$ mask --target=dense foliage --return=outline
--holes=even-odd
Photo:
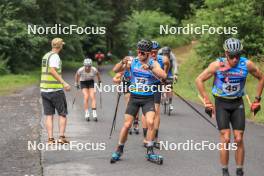
[[[205,24],[212,26],[236,26],[238,29],[238,33],[232,36],[242,39],[245,47],[246,54],[260,58],[264,55],[264,2],[260,0],[204,0],[189,0],[185,1],[175,0],[138,0],[134,1],[126,0],[85,0],[71,1],[61,0],[57,1],[51,0],[0,0],[0,74],[13,73],[19,73],[39,67],[41,58],[50,48],[50,40],[55,37],[61,37],[65,40],[66,44],[62,54],[64,60],[80,61],[86,56],[93,57],[97,51],[107,52],[111,50],[113,54],[119,57],[127,53],[128,49],[134,49],[137,41],[141,38],[149,38],[157,40],[162,44],[174,47],[184,44],[194,38],[200,41],[197,50],[198,54],[201,55],[206,63],[222,53],[222,42],[231,35],[211,35],[207,34],[194,36],[190,35],[159,35],[159,25],[183,26],[189,23],[198,26]],[[75,25],[84,27],[88,26],[93,27],[106,27],[105,34],[81,34],[64,35],[46,34],[28,34],[28,26],[33,24],[44,27],[59,24],[63,26]]]

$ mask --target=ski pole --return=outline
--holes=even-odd
[[[251,108],[252,103],[248,94],[245,95],[248,103]],[[255,114],[256,115],[253,111],[253,118],[255,118]]]
[[[73,109],[76,99],[78,91],[76,91],[72,104],[72,109]]]
[[[115,129],[116,119],[117,113],[119,102],[121,95],[122,94],[118,92],[117,101],[115,110],[114,117],[113,119],[111,128],[110,133],[109,139],[111,139],[112,134],[114,127]]]
[[[207,118],[199,111],[192,105],[181,96],[177,93],[174,91],[172,92],[177,96],[185,103],[198,114],[212,126],[217,129],[218,129],[215,124],[214,124]]]
[[[100,101],[100,109],[102,109],[102,95],[101,91],[99,91]],[[100,88],[102,85],[102,83],[100,83]]]

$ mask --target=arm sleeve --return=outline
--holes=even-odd
[[[49,62],[49,67],[53,67],[58,68],[60,67],[60,58],[58,54],[54,54],[50,57]]]

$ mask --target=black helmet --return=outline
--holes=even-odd
[[[232,55],[240,54],[243,48],[243,46],[240,41],[241,40],[239,40],[235,38],[230,38],[226,40],[225,41],[223,47],[225,51],[227,51]]]
[[[140,40],[137,44],[137,49],[142,51],[145,52],[150,52],[152,49],[152,42],[149,40],[144,39]]]
[[[167,46],[163,48],[162,47],[162,52],[163,56],[165,54],[170,54],[171,50],[169,46],[168,48]]]

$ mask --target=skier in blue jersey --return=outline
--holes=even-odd
[[[155,134],[154,147],[156,148],[160,148],[159,140],[158,138],[160,122],[160,107],[161,99],[162,83],[160,80],[156,80],[155,83],[159,87],[159,91],[156,91],[154,94],[155,111],[156,111],[154,124]],[[168,57],[158,54],[158,50],[161,48],[158,42],[156,41],[152,41],[152,47],[151,54],[151,58],[158,62],[161,68],[167,73],[168,73],[170,66],[170,62]],[[145,147],[147,143],[146,142],[147,126],[146,121],[144,115],[142,115],[142,124],[144,140],[144,145]]]
[[[129,129],[133,122],[133,120],[140,108],[142,108],[142,111],[145,116],[148,128],[147,135],[147,148],[146,159],[149,161],[154,162],[158,164],[163,164],[163,159],[161,155],[155,154],[153,148],[155,135],[154,126],[155,113],[154,98],[154,92],[157,91],[155,85],[156,78],[165,79],[168,75],[161,69],[159,64],[155,60],[151,59],[150,53],[152,49],[152,42],[148,40],[143,39],[138,42],[137,46],[137,50],[138,56],[132,60],[132,64],[127,64],[127,60],[125,59],[121,62],[116,70],[121,71],[127,66],[131,74],[130,84],[129,88],[130,92],[130,98],[126,109],[125,116],[125,121],[120,133],[118,145],[115,151],[112,155],[111,159],[111,163],[118,161],[123,153],[124,146],[127,139]],[[126,65],[125,67],[122,65]]]
[[[245,111],[242,97],[244,94],[246,79],[249,73],[255,77],[258,81],[255,100],[251,105],[251,110],[255,115],[260,109],[261,96],[264,84],[264,77],[262,72],[258,69],[254,63],[246,58],[241,56],[241,54],[243,47],[239,39],[229,38],[224,43],[225,57],[219,58],[208,66],[196,79],[196,85],[202,97],[203,97],[206,110],[210,115],[215,114],[216,119],[219,131],[220,131],[221,148],[220,153],[220,160],[222,167],[223,176],[229,176],[228,166],[229,156],[229,148],[231,132],[230,125],[231,124],[234,137],[234,142],[236,143],[237,147],[235,151],[235,159],[237,167],[236,172],[236,176],[243,176],[244,174],[243,168],[245,152],[244,147],[243,136],[245,128]],[[214,81],[212,91],[212,93],[215,98],[215,105],[212,104],[205,89],[204,82],[212,77],[214,75]]]

